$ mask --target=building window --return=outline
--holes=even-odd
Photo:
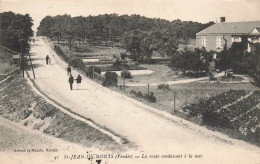
[[[207,47],[207,41],[206,37],[202,37],[202,45],[203,47]]]
[[[235,42],[241,42],[242,41],[241,37],[237,36],[233,36],[235,37],[232,37],[232,43]]]
[[[257,37],[253,37],[252,40],[253,43],[258,43],[259,42],[259,38]]]
[[[216,48],[222,48],[222,37],[220,36],[216,36]]]

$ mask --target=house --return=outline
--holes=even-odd
[[[233,42],[244,42],[248,45],[248,49],[249,53],[251,51],[251,47],[249,43],[260,43],[260,21],[254,21],[232,22],[225,22],[225,17],[221,17],[221,19],[220,23],[217,23],[201,31],[196,34],[196,47],[200,48],[205,47],[207,51],[212,50],[219,52],[219,51],[223,50],[225,45],[229,48],[230,48]]]

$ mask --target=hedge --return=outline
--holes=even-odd
[[[131,79],[132,77],[131,73],[127,70],[125,68],[121,73],[121,77],[124,78]]]
[[[118,77],[117,79],[118,75],[114,72],[107,71],[105,74],[105,79],[102,84],[104,86],[117,86],[118,82]]]
[[[54,51],[60,56],[67,62],[71,59],[70,58],[64,54],[62,50],[58,45],[54,45]]]

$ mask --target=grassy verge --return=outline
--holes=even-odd
[[[0,115],[5,118],[16,122],[20,122],[29,127],[42,131],[46,134],[52,135],[58,138],[61,138],[68,141],[77,143],[88,147],[92,146],[97,147],[104,150],[122,150],[123,148],[110,137],[104,134],[85,123],[74,119],[59,110],[52,105],[48,103],[42,98],[35,94],[27,83],[25,79],[23,79],[17,74],[0,85]]]
[[[196,103],[202,100],[206,100],[211,97],[215,96],[228,91],[231,89],[234,90],[245,90],[249,91],[254,90],[258,90],[260,89],[249,83],[242,84],[236,83],[238,84],[218,83],[203,83],[195,82],[193,83],[181,84],[169,86],[169,89],[163,90],[160,89],[156,86],[150,86],[149,89],[150,92],[153,92],[156,98],[156,103],[151,103],[130,93],[131,90],[135,90],[136,92],[140,91],[144,94],[148,92],[148,87],[126,87],[125,92],[121,89],[113,87],[110,88],[129,97],[139,101],[147,105],[162,111],[164,111],[177,116],[185,119],[192,122],[203,126],[209,129],[214,131],[218,131],[227,135],[233,138],[243,140],[259,146],[257,142],[248,137],[243,135],[235,129],[221,127],[211,126],[202,123],[202,118],[198,117],[192,117],[187,113],[182,110],[182,108],[189,104]],[[174,91],[176,94],[175,101],[176,111],[174,111]]]
[[[132,77],[134,78],[130,79],[126,79],[126,83],[142,84],[145,83],[165,83],[169,81],[175,81],[194,78],[196,77],[183,76],[183,74],[179,71],[171,69],[167,64],[141,64],[139,65],[141,68],[145,68],[145,69],[154,71],[154,72],[150,74],[138,75]],[[119,79],[119,83],[123,83],[123,79]]]

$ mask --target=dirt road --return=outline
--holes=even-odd
[[[91,119],[98,124],[107,128],[115,133],[125,137],[131,142],[135,143],[139,147],[136,151],[145,154],[159,154],[157,155],[180,154],[184,155],[182,159],[174,159],[178,162],[182,162],[221,163],[229,161],[229,163],[260,163],[260,149],[244,142],[233,139],[219,133],[210,131],[205,128],[195,125],[189,122],[152,108],[102,86],[88,79],[83,77],[83,82],[80,89],[71,91],[69,87],[68,78],[66,70],[67,64],[62,61],[52,50],[48,44],[42,38],[37,38],[35,43],[31,44],[31,50],[36,76],[35,83],[39,86],[40,90],[47,94],[51,98],[60,103],[64,106],[69,108],[73,111],[83,116]],[[48,54],[52,61],[50,65],[46,65],[45,58]],[[193,159],[184,159],[185,154],[189,154],[193,155]],[[72,69],[73,76],[76,77],[78,73]],[[203,156],[199,159],[194,157],[195,154]],[[159,163],[156,160],[151,163]],[[173,158],[168,160],[172,163]],[[75,82],[73,87],[76,88]],[[32,72],[28,71],[32,76]]]

